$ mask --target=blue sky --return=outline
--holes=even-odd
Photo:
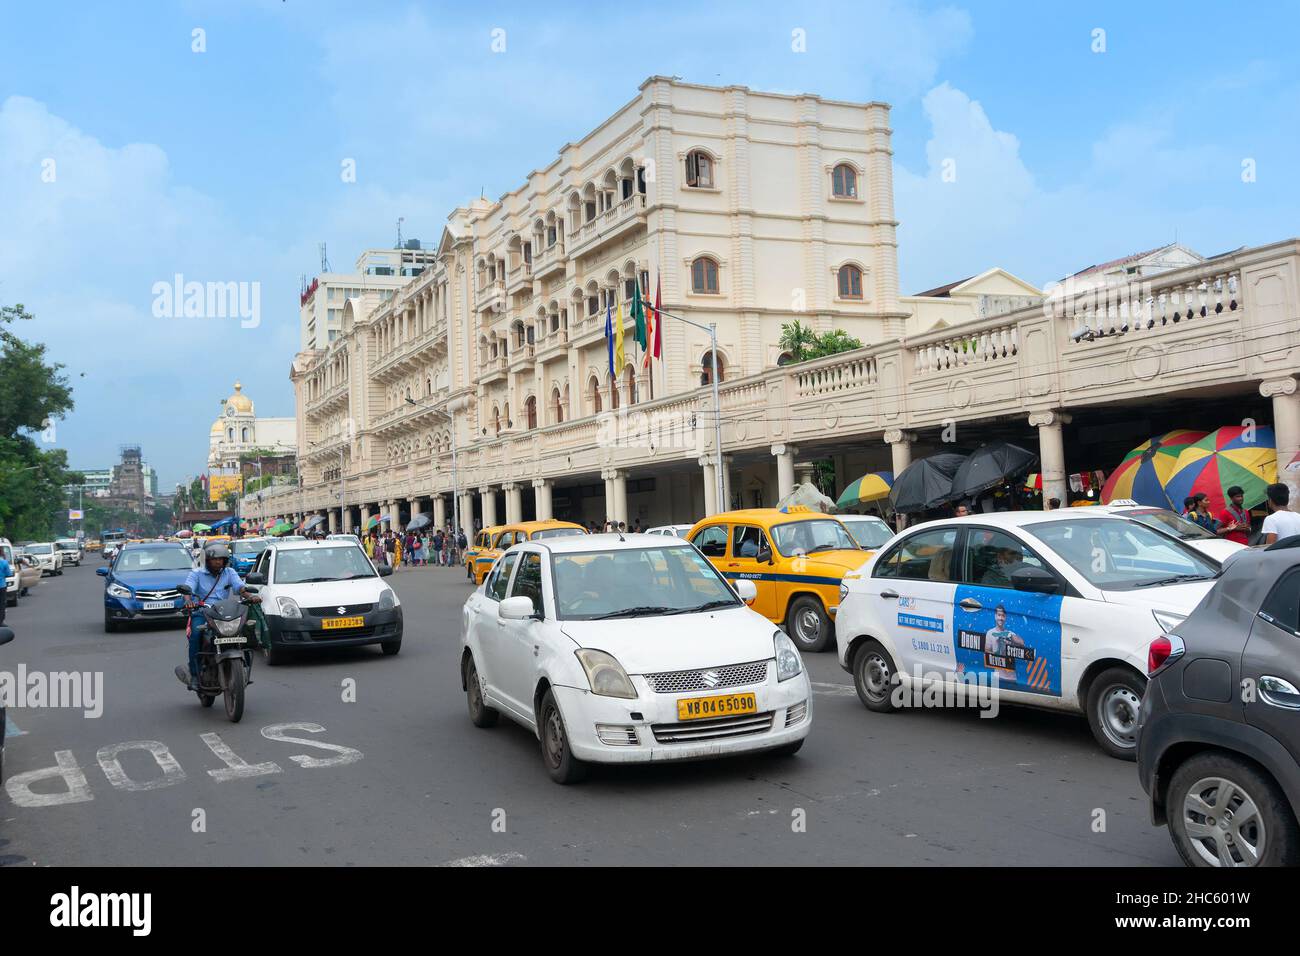
[[[351,263],[362,247],[391,245],[401,215],[406,236],[436,240],[449,210],[481,193],[496,198],[630,99],[649,74],[854,100],[879,99],[892,103],[902,291],[913,292],[998,265],[1041,285],[1090,264],[1175,239],[1207,254],[1294,236],[1300,219],[1297,160],[1300,77],[1294,54],[1300,7],[1289,5],[1144,4],[716,3],[621,5],[488,5],[230,0],[223,2],[10,4],[0,38],[0,303],[23,302],[39,319],[22,333],[45,342],[72,373],[78,408],[55,432],[75,468],[110,465],[121,443],[139,442],[167,486],[203,470],[208,427],[238,377],[263,415],[293,415],[287,372],[297,343],[299,276],[315,274],[322,240],[336,268]],[[178,273],[190,280],[261,283],[261,323],[154,317],[152,285]],[[356,160],[357,182],[340,181],[344,159]],[[491,52],[492,30],[505,29],[506,51]],[[807,51],[791,51],[794,29],[806,30]],[[939,178],[945,158],[956,162],[956,183]],[[205,31],[206,52],[192,51],[194,29]],[[1244,160],[1254,160],[1255,182],[1242,182]],[[55,181],[41,180],[51,158]]]

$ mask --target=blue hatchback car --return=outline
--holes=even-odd
[[[106,578],[104,596],[104,630],[110,634],[123,625],[146,621],[183,621],[184,598],[177,589],[186,579],[195,564],[190,552],[184,545],[169,543],[143,543],[123,546],[110,566],[97,569],[98,574]]]
[[[236,572],[242,577],[251,572],[261,554],[272,541],[267,538],[246,538],[237,539],[231,543],[232,560],[231,565]]]

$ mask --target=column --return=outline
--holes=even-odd
[[[716,466],[714,460],[710,457],[702,457],[697,460],[702,469],[703,476],[705,507],[705,517],[711,516],[718,513],[716,478]]]
[[[796,463],[796,485],[811,484],[815,484],[814,475],[815,467],[812,462]]]
[[[535,512],[537,520],[551,520],[553,517],[552,484],[551,480],[543,478],[533,479],[532,485],[534,489],[535,501]]]
[[[724,454],[722,457],[723,479],[723,499],[718,510],[723,511],[730,510],[733,498],[732,491],[732,476],[731,472],[732,456]]]
[[[481,505],[483,527],[497,525],[495,490],[492,486],[481,486],[479,490]]]
[[[369,505],[363,504],[360,507],[360,522],[359,526],[362,534],[365,534],[369,529],[369,520],[371,516]]]
[[[467,537],[473,538],[474,526],[473,492],[465,491],[460,494],[460,528],[453,529],[458,533],[463,530]]]
[[[447,520],[447,505],[445,497],[441,495],[436,495],[433,499],[433,526],[437,529],[441,529],[445,528]]]
[[[400,515],[401,499],[391,499],[388,504],[388,513],[390,517],[389,527],[395,532],[402,532],[404,528]]]
[[[1287,485],[1290,492],[1290,506],[1292,510],[1300,510],[1300,471],[1293,471],[1287,468],[1300,450],[1300,397],[1297,393],[1297,383],[1295,377],[1287,376],[1282,378],[1264,381],[1260,385],[1260,394],[1272,400],[1273,423],[1277,456],[1277,481]]]
[[[628,524],[628,510],[626,472],[622,470],[616,470],[612,472],[613,511],[612,516],[616,521]]]
[[[1068,502],[1068,490],[1062,431],[1062,426],[1071,422],[1071,416],[1060,411],[1033,412],[1029,417],[1029,424],[1038,428],[1040,449],[1039,453],[1042,482],[1042,491],[1045,509],[1050,498],[1058,498],[1064,508]]]
[[[410,508],[410,518],[413,522],[418,515],[422,513],[421,501],[418,496],[414,496],[409,500]]]
[[[781,500],[793,492],[795,485],[795,457],[798,450],[792,446],[784,444],[771,445],[770,450],[772,455],[776,457],[777,471],[777,501]]]
[[[884,434],[884,441],[890,445],[892,468],[895,478],[911,464],[911,444],[916,438],[916,434],[897,429],[889,429]]]
[[[506,523],[511,524],[516,523],[522,520],[522,491],[519,484],[512,481],[503,485],[506,497]]]
[[[339,512],[332,508],[327,511],[327,526],[329,534],[339,533]]]

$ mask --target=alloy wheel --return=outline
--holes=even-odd
[[[1183,803],[1183,826],[1192,848],[1208,865],[1220,867],[1255,866],[1264,857],[1267,847],[1267,832],[1256,802],[1248,792],[1231,780],[1217,775],[1197,780],[1188,790]]]

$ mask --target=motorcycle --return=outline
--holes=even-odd
[[[253,648],[256,641],[256,623],[249,615],[249,601],[233,595],[215,603],[197,602],[186,606],[186,633],[188,638],[195,624],[193,617],[195,612],[201,612],[204,632],[199,652],[198,688],[196,692],[203,707],[210,707],[218,695],[223,695],[226,715],[231,722],[239,722],[243,714],[246,686],[251,683]],[[193,592],[186,584],[178,587],[179,592],[189,598]],[[247,594],[257,594],[257,588],[246,587]]]

